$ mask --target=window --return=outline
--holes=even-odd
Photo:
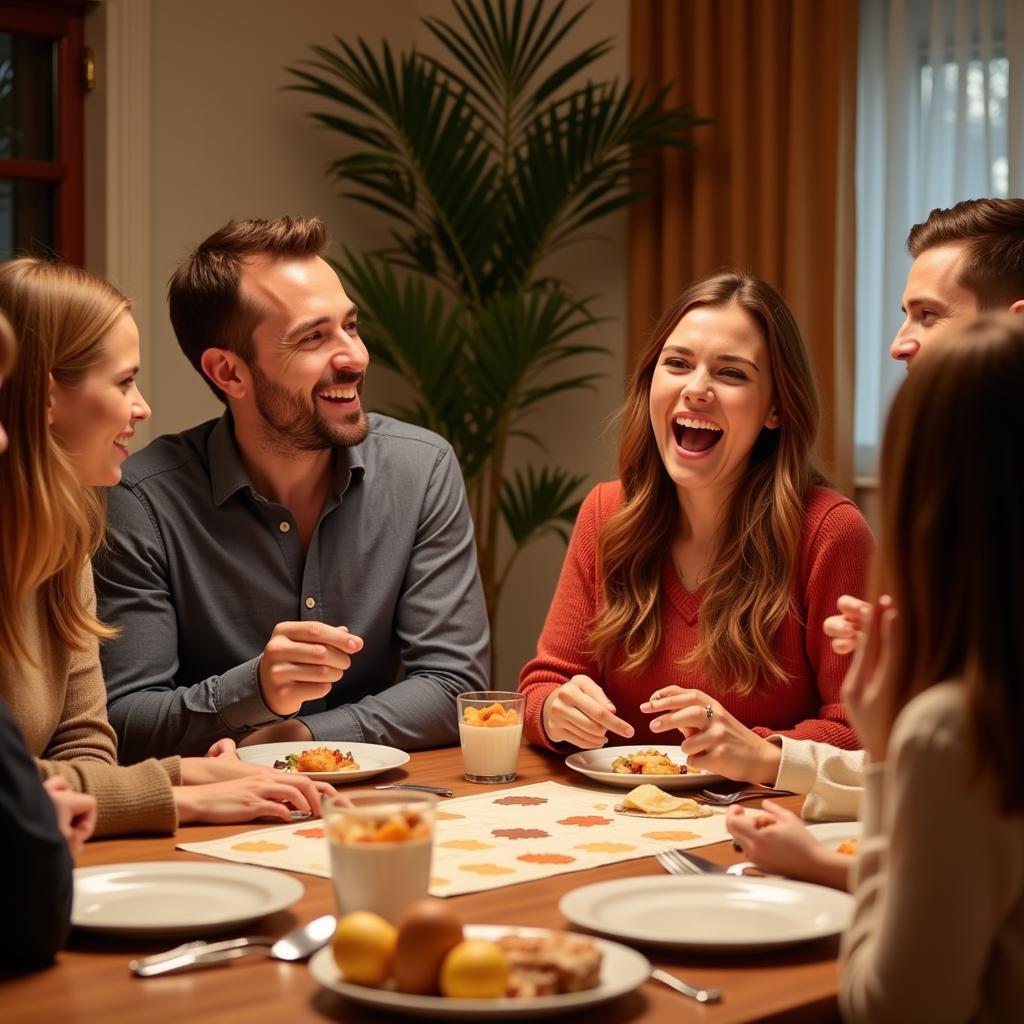
[[[1024,87],[1011,76],[1011,62],[1024,63],[1024,32],[1008,32],[1006,0],[861,0],[861,31],[859,65],[857,183],[857,366],[855,420],[856,470],[861,477],[874,475],[885,416],[891,397],[906,371],[888,355],[888,347],[901,322],[900,303],[910,259],[904,248],[910,226],[925,219],[933,208],[950,206],[963,199],[1024,194],[1024,154],[1011,154],[1011,118],[1024,119]]]
[[[83,256],[83,14],[86,4],[72,0],[38,0],[30,6],[0,3],[0,260],[24,252],[50,251],[71,262],[81,263]]]

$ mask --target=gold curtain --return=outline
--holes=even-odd
[[[858,4],[853,0],[631,0],[631,76],[658,89],[672,82],[669,100],[715,122],[692,130],[695,152],[667,152],[661,160],[652,198],[631,211],[629,246],[629,331],[631,355],[644,344],[658,318],[689,281],[726,266],[744,267],[777,287],[793,310],[811,355],[821,392],[823,415],[819,451],[829,476],[840,489],[852,494],[853,450],[855,199],[854,186]]]

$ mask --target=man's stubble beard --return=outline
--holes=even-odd
[[[327,423],[315,409],[315,397],[311,395],[309,406],[299,397],[268,378],[257,365],[250,364],[255,405],[264,422],[262,433],[264,446],[277,454],[286,455],[296,452],[311,452],[351,447],[362,442],[368,434],[368,425],[362,408],[349,416],[344,424],[337,426]],[[363,378],[361,374],[356,388],[361,399]],[[316,391],[332,384],[318,384]],[[331,383],[352,383],[348,381]]]

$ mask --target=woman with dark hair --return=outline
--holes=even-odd
[[[1024,1020],[1024,692],[1024,464],[1020,446],[1024,431],[1024,319],[996,314],[949,328],[918,356],[889,413],[880,465],[881,541],[873,575],[875,600],[864,628],[855,635],[857,651],[842,692],[865,749],[863,835],[849,874],[857,906],[841,946],[841,1009],[849,1022]],[[766,800],[764,812],[731,813],[729,826],[749,857],[769,869],[842,886],[841,857],[817,843],[794,817]]]
[[[846,660],[831,652],[820,627],[839,595],[862,583],[873,540],[854,504],[825,487],[811,455],[819,418],[817,395],[805,348],[792,315],[777,292],[758,278],[723,272],[692,285],[662,319],[632,378],[623,411],[618,481],[597,486],[583,503],[535,658],[523,669],[519,687],[527,696],[526,733],[534,743],[600,747],[611,732],[635,742],[649,742],[679,729],[689,766],[752,781],[775,781],[780,747],[767,737],[782,734],[856,748],[838,693]]]

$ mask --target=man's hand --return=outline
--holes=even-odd
[[[55,775],[43,783],[53,804],[59,830],[68,844],[72,857],[76,857],[85,842],[92,834],[96,825],[97,807],[95,798],[88,794],[73,791],[65,778]]]
[[[258,673],[260,689],[265,705],[277,715],[284,717],[296,713],[304,702],[325,696],[351,665],[350,655],[363,647],[362,639],[351,634],[345,627],[334,627],[321,622],[306,621],[302,622],[283,622],[276,625],[262,655]]]
[[[837,654],[844,655],[851,653],[856,649],[858,637],[870,623],[874,609],[871,603],[843,594],[837,601],[837,614],[826,618],[823,624],[823,632],[830,640],[833,651]]]
[[[584,749],[600,748],[606,741],[608,731],[628,739],[633,736],[633,728],[615,715],[615,708],[603,690],[594,680],[584,675],[576,675],[548,696],[542,710],[542,724],[547,737],[554,742],[566,741]]]
[[[782,750],[741,723],[716,700],[699,690],[670,685],[662,687],[639,707],[642,712],[659,716],[651,719],[651,730],[658,733],[677,728],[684,736],[680,749],[687,755],[687,765],[694,769],[723,775],[728,778],[772,785],[776,781]]]

